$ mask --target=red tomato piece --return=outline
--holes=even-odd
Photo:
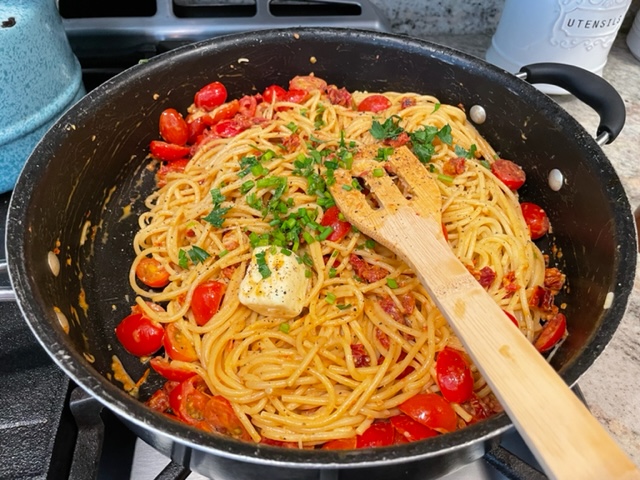
[[[344,238],[351,229],[351,224],[348,222],[340,219],[340,210],[335,205],[328,208],[325,212],[320,223],[323,226],[329,226],[334,230],[326,239],[330,241],[338,242]]]
[[[229,401],[225,398],[219,395],[215,395],[208,400],[204,410],[204,419],[207,424],[217,432],[237,438],[249,440],[250,438],[243,425],[235,413]]]
[[[546,323],[541,332],[534,345],[538,351],[543,352],[550,350],[564,335],[566,331],[566,318],[564,314],[558,313]]]
[[[214,111],[208,114],[203,116],[205,120],[209,126],[213,125],[223,120],[230,119],[238,113],[240,108],[240,102],[235,99],[230,102],[221,106]]]
[[[193,144],[197,142],[199,138],[205,131],[208,125],[208,115],[204,115],[196,118],[191,119],[187,122],[188,130],[188,143]]]
[[[402,414],[389,418],[392,425],[399,434],[407,441],[413,442],[438,435],[438,432],[417,422],[407,415]]]
[[[168,161],[174,161],[186,157],[190,152],[190,147],[169,143],[162,141],[154,140],[150,142],[150,153],[155,157],[161,160]]]
[[[508,318],[513,322],[516,327],[519,327],[519,323],[515,316],[514,316],[510,313],[504,310],[503,311]]]
[[[151,395],[151,396],[145,403],[148,407],[161,413],[165,413],[170,407],[169,394],[163,389],[158,389],[158,390]]]
[[[146,356],[151,355],[161,348],[163,344],[164,330],[161,325],[153,321],[140,313],[133,313],[122,320],[115,329],[116,336],[125,349],[130,353],[136,356]]]
[[[308,98],[308,92],[304,90],[298,89],[291,89],[286,93],[285,100],[292,103],[301,103]]]
[[[238,113],[247,117],[254,117],[256,112],[257,104],[257,100],[256,96],[243,96],[239,101],[239,108]]]
[[[289,85],[289,90],[301,90],[309,92],[316,90],[326,91],[327,87],[327,83],[323,79],[316,77],[312,75],[306,76],[297,76],[290,80]]]
[[[378,94],[374,94],[369,96],[362,100],[358,106],[358,111],[368,111],[376,113],[387,109],[391,106],[391,102],[383,95]]]
[[[174,388],[169,395],[169,400],[170,406],[174,414],[178,416],[181,420],[189,424],[195,425],[201,422],[205,419],[205,408],[210,397],[201,391],[202,387],[198,386],[198,382],[202,382],[201,378],[196,375],[184,381]]]
[[[287,91],[283,88],[277,85],[271,85],[265,89],[262,95],[265,102],[270,103],[281,101],[286,98]]]
[[[188,159],[181,159],[170,162],[164,162],[158,170],[157,175],[156,173],[158,187],[163,187],[166,183],[166,178],[169,173],[182,173],[185,169],[189,161]]]
[[[194,100],[196,107],[205,109],[205,110],[209,111],[221,105],[226,101],[227,95],[227,91],[225,87],[222,83],[216,81],[209,84],[200,89],[195,95]]]
[[[163,357],[158,356],[151,359],[150,362],[151,367],[159,374],[168,380],[173,381],[181,382],[197,374],[196,373],[183,367],[174,366]]]
[[[189,137],[189,127],[181,114],[173,108],[170,108],[163,111],[160,116],[159,123],[159,128],[160,134],[165,141],[172,144],[185,145]]]
[[[163,344],[167,355],[172,359],[187,362],[192,362],[197,360],[198,358],[195,348],[188,338],[175,323],[166,324]]]
[[[332,440],[322,445],[321,449],[340,450],[355,449],[357,444],[357,440],[355,436],[353,437]]]
[[[216,281],[209,281],[195,287],[191,303],[191,308],[197,324],[201,326],[205,325],[213,316],[218,310],[226,289],[226,284]]]
[[[457,426],[457,417],[455,412],[449,403],[442,396],[432,393],[422,393],[414,396],[407,400],[399,406],[400,411],[408,415],[421,424],[440,432],[450,432],[455,430]]]
[[[364,431],[362,435],[357,436],[356,444],[357,448],[363,448],[380,447],[392,445],[394,440],[394,429],[390,422],[377,422],[372,424],[368,429]]]
[[[492,163],[491,168],[492,173],[510,189],[515,190],[519,189],[524,184],[526,179],[526,175],[523,169],[515,163],[509,160],[501,159],[497,159]]]
[[[523,202],[521,205],[521,209],[526,223],[529,228],[531,239],[534,240],[539,239],[547,233],[550,227],[549,220],[545,211],[539,205],[529,202]]]
[[[464,357],[457,351],[446,346],[443,350],[438,353],[436,364],[436,379],[443,397],[450,402],[459,403],[467,401],[473,393],[473,377],[469,365]]]
[[[217,124],[212,128],[213,132],[220,137],[227,138],[233,137],[237,135],[247,128],[234,120],[223,120]]]
[[[159,261],[153,258],[145,257],[137,264],[135,271],[137,278],[146,285],[152,288],[162,288],[168,284],[170,275]]]

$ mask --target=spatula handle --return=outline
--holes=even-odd
[[[389,217],[379,233],[396,244],[392,246],[414,270],[438,307],[460,339],[527,444],[548,475],[558,479],[639,479],[640,472],[578,398],[571,391],[562,379],[506,316],[495,302],[461,263],[437,233],[441,227],[434,220],[419,217],[409,209],[401,210]]]

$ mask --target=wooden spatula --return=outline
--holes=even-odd
[[[364,147],[356,157],[351,171],[340,169],[335,172],[336,183],[329,188],[340,210],[348,220],[364,233],[398,254],[416,273],[438,307],[460,339],[525,441],[549,477],[561,479],[640,479],[640,472],[554,370],[510,320],[453,253],[443,237],[441,223],[441,196],[436,182],[412,153],[405,146],[397,149],[384,166],[409,186],[412,198],[406,199],[380,162],[374,161],[378,146]],[[357,189],[351,188],[353,177],[362,178],[380,206],[375,209]]]

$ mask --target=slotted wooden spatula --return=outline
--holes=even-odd
[[[453,253],[443,237],[441,223],[441,196],[436,182],[412,153],[405,147],[398,148],[389,158],[386,167],[410,187],[411,199],[406,199],[380,162],[372,160],[376,155],[378,146],[369,146],[362,149],[355,159],[351,171],[340,169],[335,172],[336,183],[329,188],[340,210],[347,219],[364,233],[394,251],[412,268],[466,348],[523,438],[549,477],[561,479],[640,479],[640,472],[554,370],[502,311]],[[358,189],[351,188],[353,177],[362,178],[380,206],[374,209]]]

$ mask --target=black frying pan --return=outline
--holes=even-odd
[[[456,432],[417,443],[353,452],[301,451],[256,445],[198,431],[153,412],[122,391],[120,385],[111,378],[112,355],[118,355],[135,379],[147,368],[122,350],[112,330],[134,302],[126,276],[133,256],[131,241],[144,198],[156,184],[145,159],[149,142],[157,137],[159,112],[170,106],[184,111],[200,86],[217,79],[224,82],[231,97],[254,93],[273,83],[285,85],[292,76],[311,72],[349,90],[430,92],[445,103],[484,106],[488,119],[477,128],[499,152],[523,165],[529,177],[520,197],[540,203],[549,214],[554,229],[550,239],[564,251],[560,266],[569,278],[570,295],[566,297],[570,336],[551,361],[569,385],[575,383],[609,342],[624,312],[635,274],[636,238],[630,207],[618,177],[593,138],[558,105],[525,82],[469,56],[422,41],[376,33],[328,29],[298,29],[236,35],[181,48],[126,71],[90,93],[58,121],[32,153],[14,191],[7,227],[7,250],[11,280],[25,318],[41,344],[68,375],[127,422],[136,433],[167,455],[199,472],[223,478],[318,478],[317,468],[350,468],[349,478],[385,478],[402,473],[441,474],[480,456],[511,424],[504,414]],[[540,65],[527,73],[531,82],[555,83],[571,89],[598,110],[602,120],[598,133],[612,141],[624,124],[624,105],[614,90],[599,78],[573,76],[575,72]],[[561,169],[566,181],[559,192],[549,189],[547,176],[552,169]],[[46,258],[59,244],[61,267],[58,277],[52,274]],[[54,306],[63,312],[72,327],[67,335],[62,331]],[[153,375],[140,394],[143,399],[160,384]],[[132,205],[132,215],[122,215],[127,205]]]

